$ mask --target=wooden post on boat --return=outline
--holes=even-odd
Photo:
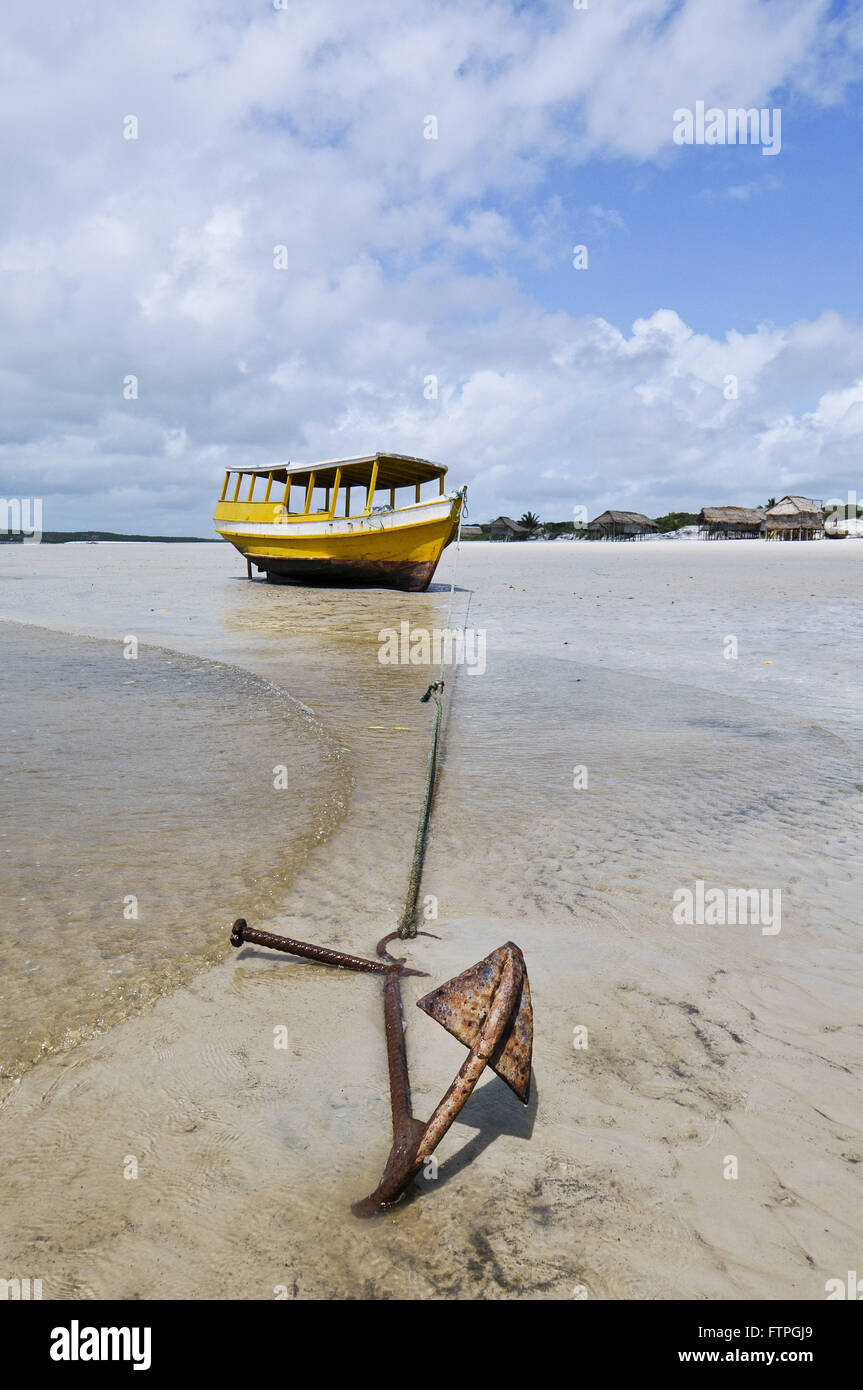
[[[247,576],[250,581],[253,579],[252,573],[252,564],[251,560],[247,557],[246,561],[247,565]]]

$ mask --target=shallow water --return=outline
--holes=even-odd
[[[439,983],[509,937],[525,949],[536,1011],[535,1098],[525,1112],[494,1078],[482,1086],[441,1148],[441,1177],[381,1223],[352,1222],[348,1204],[374,1185],[387,1150],[388,1107],[379,997],[373,983],[247,949],[100,1040],[34,1068],[5,1107],[8,1152],[17,1158],[6,1191],[20,1222],[11,1253],[40,1248],[53,1296],[268,1297],[284,1282],[290,1297],[571,1297],[576,1285],[595,1297],[822,1297],[825,1280],[853,1267],[863,1232],[855,1195],[863,1142],[856,1074],[859,1051],[863,693],[858,663],[863,545],[489,546],[462,546],[452,611],[487,631],[488,671],[448,673],[450,708],[423,892],[436,900],[438,942],[418,941],[410,953]],[[288,764],[330,747],[347,801],[303,847],[291,883],[268,882],[252,904],[263,926],[368,953],[401,909],[425,765],[431,709],[418,700],[434,670],[379,664],[379,630],[405,619],[428,628],[445,623],[455,556],[450,549],[427,595],[249,585],[227,547],[43,547],[0,551],[0,616],[104,639],[114,661],[126,633],[211,669],[208,711],[234,709],[236,666],[289,691],[315,713],[320,734],[298,727]],[[676,925],[672,894],[697,881],[782,892],[782,932],[764,936],[757,925]],[[458,1045],[412,1008],[428,981],[404,989],[417,1113],[428,1114],[462,1057]],[[244,724],[236,742],[225,729],[225,786],[260,795],[257,744]],[[91,674],[83,704],[94,729],[121,718],[125,690]],[[247,822],[197,804],[213,838],[213,865]],[[76,906],[96,910],[103,942],[119,888],[100,894],[98,862]],[[198,859],[168,851],[163,883],[194,891]],[[214,913],[222,929],[239,897],[216,876]],[[142,1181],[116,1184],[122,1153],[142,1153]],[[125,756],[146,758],[140,723],[127,722]],[[134,842],[122,795],[110,793],[121,839]],[[273,1023],[290,1026],[290,1057],[273,1054]],[[284,698],[262,686],[253,726]],[[263,819],[256,807],[245,849],[253,861]],[[69,1195],[69,1177],[86,1170],[98,1186]],[[62,777],[68,792],[85,769],[73,756]],[[727,1154],[740,1158],[740,1181],[722,1179]],[[574,1028],[589,1029],[590,1047],[574,1050]],[[153,687],[158,729],[171,722]],[[261,1172],[280,1174],[274,1190],[262,1190]],[[28,838],[11,826],[22,863]],[[89,845],[105,830],[87,822]]]
[[[227,926],[236,915],[260,916],[277,908],[312,846],[330,833],[350,798],[350,775],[338,748],[313,717],[275,686],[238,669],[141,646],[134,658],[123,658],[129,644],[74,637],[11,624],[2,624],[3,745],[0,754],[4,814],[0,840],[0,902],[5,926],[0,943],[0,1076],[14,1076],[40,1057],[102,1031],[226,954]],[[290,778],[273,776],[279,763],[290,767]]]

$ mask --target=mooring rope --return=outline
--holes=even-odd
[[[443,674],[445,662],[445,644],[442,643],[440,670],[437,681],[430,684],[421,699],[422,704],[433,699],[436,706],[427,765],[425,784],[417,830],[406,899],[398,930],[398,936],[403,939],[416,937],[417,933],[416,910],[423,870],[427,839],[434,794],[443,712],[442,695],[445,685]],[[460,551],[462,516],[465,506],[464,488],[459,517],[454,565],[447,610],[447,631],[449,631]]]
[[[405,905],[397,933],[400,938],[413,938],[417,935],[416,909],[423,868],[427,836],[433,797],[443,708],[440,693],[445,683],[441,680],[430,685],[421,699],[423,703],[433,698],[436,706],[431,743],[427,764],[426,778],[422,804],[418,825]]]
[[[467,489],[465,485],[462,489],[462,504],[459,510],[459,516],[456,540],[456,549],[451,583],[447,609],[446,629],[449,630],[451,618],[460,551],[461,532],[463,516],[467,513],[466,495]],[[441,666],[438,675],[439,682],[443,683],[444,657],[444,649],[442,644]],[[423,701],[427,701],[428,693],[423,697]]]

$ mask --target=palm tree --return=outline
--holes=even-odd
[[[769,497],[766,504],[766,509],[769,510],[776,505],[777,498],[773,497]]]
[[[531,532],[537,530],[540,524],[540,520],[538,516],[531,511],[526,511],[519,520],[519,524]]]

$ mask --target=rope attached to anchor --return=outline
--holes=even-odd
[[[438,679],[429,685],[420,702],[426,703],[433,699],[436,706],[424,788],[405,905],[398,928],[398,936],[403,939],[417,936],[417,904],[421,882],[434,793],[443,714],[442,695],[445,685],[443,677],[445,653],[443,649]],[[466,507],[464,487],[462,491],[462,504],[459,513],[455,558],[447,611],[447,629],[449,631],[460,551],[462,514]]]
[[[420,701],[425,703],[433,699],[436,706],[431,743],[428,759],[425,785],[410,873],[407,896],[398,931],[399,938],[414,938],[417,934],[416,910],[424,862],[427,837],[433,798],[443,709],[441,695],[445,682],[441,679],[430,685]]]

